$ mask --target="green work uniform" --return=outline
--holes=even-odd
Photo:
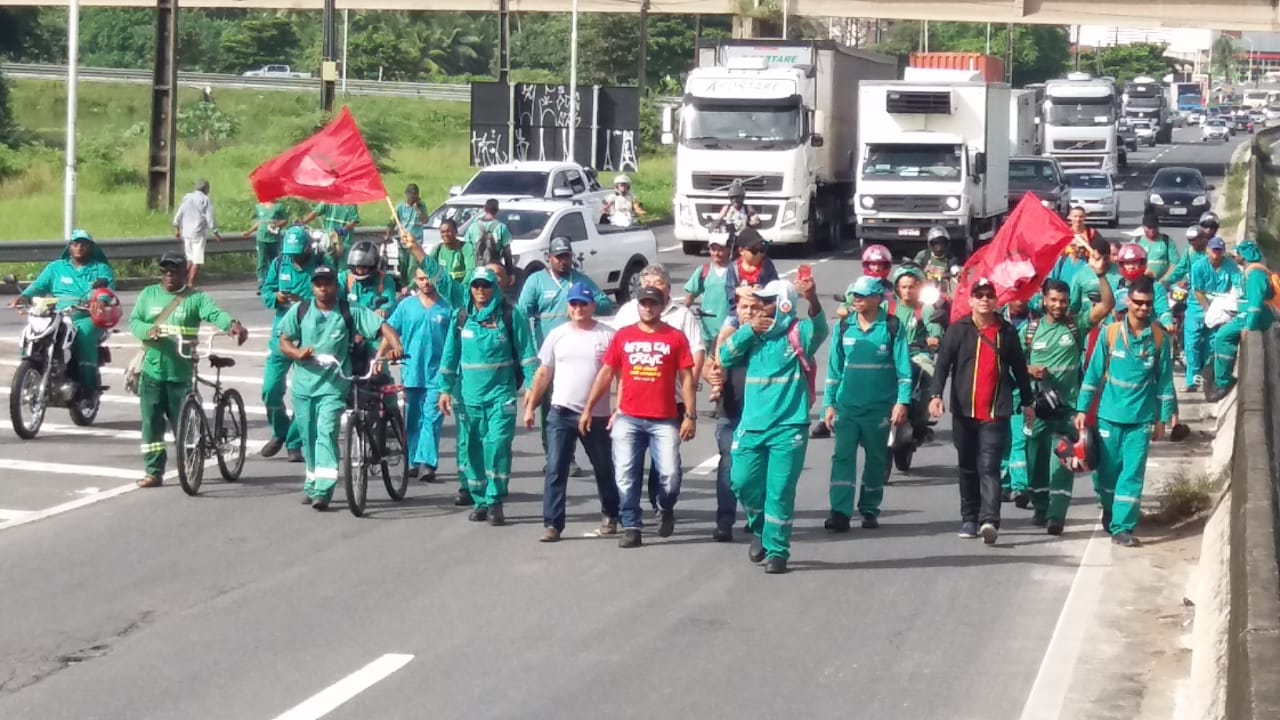
[[[348,303],[353,306],[357,305],[373,311],[380,310],[389,316],[398,301],[395,282],[384,274],[376,271],[362,280],[351,275],[349,270],[345,270],[338,274],[338,286],[341,292],[345,294]]]
[[[1058,435],[1073,436],[1073,418],[1077,409],[1087,411],[1087,407],[1078,408],[1077,401],[1081,380],[1082,353],[1090,328],[1087,315],[1079,321],[1057,321],[1047,315],[1023,332],[1023,347],[1029,366],[1044,367],[1045,377],[1035,382],[1043,389],[1056,392],[1062,404],[1060,415],[1050,418],[1036,417],[1030,436],[1026,441],[1027,477],[1032,508],[1049,520],[1064,521],[1072,496],[1074,477],[1072,471],[1056,461],[1054,447]]]
[[[1186,281],[1190,278],[1191,269],[1198,260],[1207,257],[1207,252],[1204,250],[1197,250],[1189,246],[1187,251],[1181,255],[1175,265],[1172,273],[1166,282],[1171,285]],[[1195,299],[1189,298],[1188,307]]]
[[[1168,235],[1161,233],[1154,239],[1141,238],[1137,243],[1147,252],[1147,268],[1156,280],[1163,280],[1166,273],[1172,268],[1176,267],[1181,255]]]
[[[707,263],[699,268],[689,279],[683,289],[692,298],[702,298],[702,316],[700,320],[705,348],[708,353],[713,350],[715,341],[726,319],[732,310],[725,287],[729,267],[718,268],[712,263]]]
[[[313,209],[321,223],[321,227],[332,236],[336,236],[341,243],[344,249],[349,246],[348,237],[348,226],[355,226],[359,224],[360,220],[358,209],[356,205],[341,205],[325,203],[319,203]],[[338,251],[335,244],[334,265],[336,269],[342,270],[346,264],[346,251]]]
[[[453,407],[458,431],[457,458],[460,478],[465,478],[476,510],[502,503],[507,494],[516,421],[517,373],[522,373],[525,387],[531,387],[537,366],[536,351],[527,317],[520,307],[511,308],[511,329],[504,326],[502,293],[496,292],[488,306],[478,309],[469,301],[467,307],[465,321],[459,326],[457,311],[453,314],[441,361],[438,382],[440,393],[456,397]]]
[[[351,337],[342,314],[337,306],[327,312],[322,310],[312,301],[304,318],[298,322],[299,303],[290,308],[278,324],[278,337],[287,338],[300,348],[311,348],[314,355],[330,354],[341,362],[341,375],[335,368],[323,367],[313,362],[297,362],[291,391],[297,427],[305,463],[304,493],[316,500],[328,501],[332,497],[338,474],[340,420],[350,394],[350,382],[342,377],[351,375],[350,349],[355,339]],[[349,306],[354,332],[367,341],[378,337],[383,320],[364,307]]]
[[[1245,260],[1250,263],[1242,270],[1244,295],[1239,302],[1239,314],[1216,331],[1213,342],[1215,386],[1221,389],[1229,388],[1234,383],[1234,369],[1242,331],[1267,331],[1274,322],[1274,315],[1268,302],[1274,298],[1274,292],[1266,268],[1251,265],[1262,260],[1254,245],[1251,252],[1257,259],[1246,256]],[[1243,255],[1246,251],[1242,244],[1240,251]]]
[[[746,366],[743,413],[732,442],[731,487],[746,512],[751,533],[761,538],[767,557],[788,558],[794,511],[796,484],[803,468],[808,439],[811,399],[801,363],[787,335],[792,324],[798,322],[798,342],[809,366],[816,369],[813,358],[830,331],[822,313],[805,320],[800,320],[778,309],[772,329],[758,336],[749,324],[739,328],[722,345],[719,352],[722,366],[728,368]]]
[[[473,263],[480,264],[474,257],[480,248],[480,240],[486,231],[493,237],[492,255],[495,259],[501,257],[503,249],[510,246],[512,239],[510,231],[506,224],[497,219],[490,219],[478,218],[469,224],[463,238],[465,243],[470,245],[473,255]]]
[[[163,480],[167,456],[164,436],[167,418],[171,431],[177,436],[179,415],[184,399],[191,387],[193,372],[190,356],[201,322],[208,322],[224,332],[230,330],[233,320],[203,292],[184,293],[184,298],[158,327],[154,323],[157,318],[178,295],[164,290],[160,284],[143,288],[129,319],[130,332],[144,344],[144,354],[138,386],[141,414],[141,446],[147,476]],[[183,346],[171,335],[149,340],[148,335],[153,328],[162,333],[179,333]]]
[[[1027,469],[1027,436],[1025,432],[1025,420],[1022,413],[1015,412],[1009,417],[1010,429],[1010,440],[1001,463],[1001,483],[1002,493],[1026,493],[1029,488]],[[1014,327],[1020,335],[1032,318],[1030,314],[1015,318],[1006,309],[1002,314]],[[1015,386],[1012,391],[1013,407],[1022,407],[1021,391]]]
[[[1106,334],[1099,338],[1088,364],[1077,406],[1088,409],[1096,394],[1101,393],[1097,414],[1097,430],[1100,442],[1097,480],[1099,499],[1111,517],[1109,533],[1132,532],[1138,522],[1148,452],[1153,422],[1169,423],[1178,410],[1174,389],[1171,351],[1168,337],[1163,333],[1158,347],[1152,328],[1148,327],[1135,337],[1126,322],[1118,324],[1114,346],[1109,345]]]
[[[255,206],[257,265],[256,270],[258,288],[261,290],[270,266],[279,255],[281,229],[278,224],[288,219],[287,211],[283,204],[279,203],[264,204],[260,203]]]
[[[69,244],[59,259],[48,264],[31,284],[20,294],[28,302],[34,297],[52,297],[56,299],[56,310],[62,310],[87,302],[95,281],[104,280],[110,289],[115,290],[114,275],[101,248],[89,240],[92,247],[90,257],[84,265],[78,265],[71,259]],[[98,359],[101,334],[86,311],[77,310],[70,316],[76,331],[73,347],[76,362],[75,375],[83,397],[88,398],[96,395],[99,385]]]
[[[1086,266],[1079,269],[1072,278],[1069,284],[1070,288],[1070,296],[1069,313],[1077,317],[1082,317],[1088,315],[1094,301],[1089,298],[1099,293],[1099,277],[1091,267]],[[1114,295],[1118,296],[1123,277],[1119,273],[1117,266],[1113,262],[1107,270],[1105,274]]]
[[[462,242],[455,248],[449,248],[442,242],[433,247],[429,253],[430,257],[434,258],[453,280],[460,283],[475,269],[476,263],[475,247],[467,242]]]
[[[301,449],[302,441],[297,429],[292,426],[284,401],[287,374],[293,363],[281,353],[278,346],[281,320],[295,303],[279,303],[276,294],[282,292],[306,299],[312,298],[311,275],[319,265],[331,265],[326,259],[314,254],[300,268],[291,257],[281,257],[268,268],[268,272],[260,295],[266,307],[274,311],[273,325],[265,363],[262,396],[273,438],[283,439],[287,450],[294,451]]]
[[[460,280],[455,280],[436,258],[429,254],[423,260],[420,266],[426,276],[431,280],[443,302],[451,308],[455,309],[469,306],[470,298],[468,286]],[[458,472],[458,481],[460,490],[471,491],[465,474]],[[456,432],[461,436],[461,429]]]
[[[912,369],[906,334],[902,330],[891,334],[886,311],[880,310],[877,318],[865,330],[861,326],[857,315],[851,316],[838,325],[838,336],[829,352],[823,403],[823,408],[835,408],[834,445],[831,464],[829,498],[831,510],[848,518],[852,516],[857,475],[857,451],[861,446],[865,458],[857,510],[863,516],[878,516],[883,495],[884,482],[888,475],[888,444],[891,412],[895,404],[909,405],[912,391]]]
[[[421,201],[413,205],[402,201],[395,208],[396,217],[401,225],[419,245],[423,240],[426,220],[429,214],[426,205]],[[394,219],[391,225],[395,226]]]

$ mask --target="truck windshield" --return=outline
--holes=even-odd
[[[463,195],[494,195],[543,197],[546,193],[548,173],[536,171],[482,171],[475,176],[463,190]]]
[[[1135,108],[1159,108],[1163,99],[1156,97],[1133,97],[1131,96],[1128,101],[1128,106]]]
[[[537,239],[550,218],[550,212],[515,209],[503,209],[498,212],[497,220],[505,224],[514,240]],[[446,211],[446,215],[458,224],[460,234],[465,233],[468,224],[482,216],[481,208],[452,206],[456,210],[451,213]],[[429,219],[428,223],[431,227],[439,229],[439,221],[432,223]],[[441,215],[440,210],[435,215]]]
[[[1051,102],[1049,109],[1049,124],[1057,126],[1076,127],[1089,127],[1110,125],[1116,122],[1114,107],[1109,99],[1096,99],[1098,102],[1081,102],[1054,98]]]
[[[799,106],[751,107],[698,104],[685,107],[681,113],[683,126],[683,141],[687,146],[699,148],[738,147],[748,146],[761,149],[794,147],[800,143],[802,135],[801,115]]]
[[[954,180],[961,177],[961,149],[954,145],[909,145],[873,144],[867,146],[863,168],[862,178],[871,179],[938,180]]]

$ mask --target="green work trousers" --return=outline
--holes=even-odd
[[[502,503],[508,492],[516,418],[516,404],[514,398],[508,402],[483,405],[460,404],[455,406],[456,424],[458,435],[458,460],[460,477],[464,477],[475,508],[479,509]]]
[[[312,397],[303,397],[295,394],[292,399],[295,410],[294,424],[302,441],[302,451],[305,463],[304,493],[316,500],[331,500],[338,476],[339,448],[339,433],[342,415],[346,409],[345,399],[339,395],[323,395]]]
[[[144,374],[139,377],[138,386],[141,416],[141,449],[143,453],[146,475],[163,480],[167,455],[165,438],[166,420],[176,438],[179,415],[190,384],[183,382],[170,382],[153,379]]]
[[[1242,315],[1238,315],[1229,322],[1218,329],[1212,342],[1214,377],[1215,387],[1220,388],[1225,388],[1231,385],[1234,379],[1234,371],[1242,332],[1246,321]]]
[[[1010,416],[1010,432],[1011,440],[1004,458],[1001,463],[1001,485],[1002,492],[1024,493],[1028,491],[1027,453],[1027,438],[1024,433],[1025,421],[1021,413],[1016,411]]]
[[[1097,476],[1099,495],[1104,508],[1111,507],[1112,519],[1109,530],[1113,534],[1133,531],[1140,516],[1141,500],[1152,427],[1146,424],[1124,424],[1114,423],[1098,418],[1098,433],[1100,441],[1099,465]]]
[[[1064,521],[1071,501],[1075,475],[1059,461],[1054,450],[1058,434],[1073,437],[1075,433],[1070,418],[1046,421],[1038,419],[1034,422],[1032,436],[1026,441],[1026,452],[1028,464],[1028,482],[1032,506],[1036,512],[1043,513],[1050,520]]]
[[[293,362],[279,352],[273,339],[269,354],[265,361],[264,378],[262,389],[262,397],[273,438],[284,439],[287,450],[292,451],[300,449],[303,443],[295,422],[291,422],[289,414],[284,402],[287,375]]]
[[[857,451],[860,446],[864,452],[864,463],[860,493],[857,505],[858,513],[865,516],[877,516],[880,511],[885,480],[888,475],[888,440],[890,431],[889,416],[884,410],[876,411],[857,410],[837,406],[833,433],[834,443],[831,465],[829,496],[831,510],[852,518],[857,477]]]
[[[788,558],[793,521],[797,481],[803,468],[808,438],[807,425],[779,425],[764,431],[749,431],[739,428],[735,433],[731,450],[732,459],[730,480],[733,491],[746,512],[748,525],[753,535],[761,537],[767,557]]]
[[[89,397],[98,392],[98,370],[100,331],[97,327],[93,325],[92,320],[87,314],[77,318],[73,322],[76,332],[73,348],[76,360],[77,366],[74,370],[76,379],[80,386],[84,397]]]
[[[279,256],[280,246],[280,241],[265,243],[260,241],[256,243],[257,257],[256,267],[257,285],[259,293],[263,285],[269,268],[272,262]]]

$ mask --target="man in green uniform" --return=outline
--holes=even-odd
[[[287,210],[282,203],[272,201],[255,204],[255,223],[241,235],[244,240],[256,234],[257,265],[256,270],[259,292],[263,285],[269,268],[279,255],[279,246],[281,235],[288,222]]]
[[[1096,325],[1107,322],[1115,301],[1108,282],[1099,282],[1100,301],[1094,304],[1086,316],[1069,315],[1070,289],[1063,281],[1047,279],[1042,292],[1044,315],[1029,323],[1022,334],[1028,369],[1038,398],[1057,397],[1057,408],[1051,408],[1044,402],[1039,404],[1029,437],[1025,440],[1026,472],[1034,525],[1047,528],[1049,535],[1060,535],[1064,528],[1066,513],[1071,501],[1074,479],[1072,472],[1056,461],[1053,449],[1058,435],[1071,435],[1071,414],[1077,410],[1087,411],[1087,406],[1077,406],[1084,346],[1089,332]],[[1091,257],[1090,268],[1105,276],[1101,257]]]
[[[345,249],[347,240],[360,221],[358,209],[355,205],[342,205],[326,203],[318,203],[313,209],[300,223],[304,226],[316,219],[320,219],[322,229],[329,234],[332,245],[330,251],[336,268],[340,270],[345,259]]]
[[[466,477],[474,505],[469,520],[498,526],[504,524],[503,502],[507,494],[516,421],[517,395],[521,382],[531,387],[538,362],[527,316],[521,308],[507,305],[498,289],[498,276],[491,268],[481,267],[473,272],[470,282],[470,302],[455,311],[451,330],[447,335],[439,372],[440,409],[446,416],[457,410],[459,474]],[[461,402],[455,404],[452,397],[459,394]]]
[[[320,511],[327,509],[332,498],[338,475],[338,440],[340,420],[350,394],[350,382],[343,377],[352,375],[351,348],[358,335],[367,342],[382,339],[378,358],[398,359],[402,353],[398,335],[375,314],[363,307],[349,305],[340,298],[334,268],[319,265],[311,274],[312,298],[292,305],[279,324],[279,351],[296,365],[292,390],[293,406],[306,464],[303,502]],[[341,368],[325,366],[314,361],[321,355],[334,356]]]
[[[290,462],[303,462],[302,440],[296,428],[292,427],[284,402],[286,377],[293,363],[281,353],[278,342],[281,320],[295,303],[312,298],[312,275],[320,267],[330,267],[328,259],[313,251],[304,226],[293,226],[286,231],[282,241],[281,256],[269,268],[261,293],[265,306],[274,311],[273,326],[265,365],[262,395],[273,437],[261,450],[261,457],[271,458],[283,447],[287,448]]]
[[[1236,254],[1243,262],[1242,281],[1244,293],[1239,302],[1239,315],[1217,330],[1213,343],[1214,357],[1215,391],[1206,398],[1215,401],[1226,395],[1235,384],[1234,368],[1242,331],[1262,332],[1269,329],[1275,319],[1269,301],[1274,300],[1274,290],[1271,283],[1269,271],[1263,263],[1263,255],[1254,241],[1243,241],[1236,246]]]
[[[115,290],[114,276],[105,255],[87,231],[75,229],[59,259],[48,264],[31,284],[9,303],[9,307],[18,307],[29,302],[34,297],[54,297],[58,311],[86,303],[95,283],[105,283],[107,288]],[[79,387],[78,397],[86,400],[97,395],[99,383],[98,368],[100,332],[87,311],[79,310],[71,316],[76,332],[73,350],[76,363],[76,376]]]
[[[1159,283],[1167,283],[1180,259],[1180,254],[1170,237],[1166,234],[1160,231],[1158,219],[1152,211],[1144,215],[1142,232],[1142,236],[1138,243],[1146,251],[1148,269]]]
[[[801,321],[796,316],[797,287],[785,280],[774,280],[753,294],[762,302],[762,310],[752,323],[741,327],[725,340],[719,351],[723,368],[746,367],[743,413],[732,443],[731,487],[746,511],[752,537],[748,558],[755,563],[766,561],[765,573],[787,573],[796,485],[803,467],[808,438],[809,410],[814,400],[815,354],[830,332],[812,278],[802,278],[798,287],[807,300],[809,318]]]
[[[191,356],[201,322],[207,322],[232,335],[241,346],[248,337],[247,330],[220,308],[205,293],[186,289],[187,261],[183,254],[170,252],[160,258],[161,275],[159,284],[146,287],[141,291],[129,321],[130,331],[144,345],[144,357],[137,385],[141,411],[141,433],[146,475],[136,483],[142,489],[163,485],[167,455],[165,440],[166,419],[175,437],[181,408],[192,382],[193,374]]]
[[[512,239],[510,231],[506,224],[498,218],[499,204],[497,200],[492,198],[485,201],[482,217],[473,220],[467,227],[464,242],[469,244],[475,254],[474,265],[500,264],[510,276],[515,268],[510,249]]]
[[[439,227],[440,243],[433,247],[430,254],[447,272],[452,279],[459,283],[464,283],[467,276],[476,268],[476,256],[474,247],[458,238],[457,223],[451,219],[443,219]]]
[[[879,279],[863,276],[853,283],[846,295],[852,297],[854,314],[839,323],[837,336],[829,352],[824,398],[824,422],[834,436],[829,495],[831,511],[825,526],[828,531],[841,533],[849,531],[857,479],[857,453],[860,446],[865,456],[861,492],[857,507],[864,528],[877,529],[884,481],[888,474],[888,443],[890,427],[905,423],[912,390],[912,367],[906,334],[900,330],[900,319],[881,309],[880,303],[884,290]]]
[[[1140,515],[1141,498],[1150,441],[1162,439],[1166,426],[1177,414],[1170,343],[1163,329],[1151,322],[1155,288],[1150,278],[1140,278],[1129,287],[1129,307],[1124,320],[1108,326],[1094,348],[1078,400],[1078,408],[1088,408],[1096,395],[1101,394],[1097,412],[1097,432],[1100,440],[1098,476],[1098,489],[1103,508],[1102,522],[1116,545],[1133,548],[1141,544],[1132,534]],[[1081,411],[1076,417],[1077,432],[1087,431],[1087,414]]]
[[[338,283],[341,295],[353,306],[358,305],[374,312],[385,319],[394,308],[397,300],[396,283],[379,269],[380,257],[380,250],[377,244],[368,240],[362,240],[353,244],[346,258],[346,268],[338,274]]]
[[[1112,243],[1098,236],[1091,244],[1090,263],[1092,263],[1092,258],[1100,256],[1106,265],[1103,275],[1096,274],[1089,265],[1079,269],[1069,282],[1071,294],[1069,312],[1078,317],[1089,313],[1091,307],[1100,297],[1099,284],[1104,277],[1110,286],[1113,296],[1117,295],[1123,279],[1118,268],[1112,261]]]
[[[702,299],[701,314],[702,335],[706,352],[711,353],[714,349],[715,340],[731,310],[729,297],[725,287],[730,261],[729,250],[721,242],[721,236],[713,234],[708,246],[710,262],[703,264],[689,279],[684,287],[686,305],[691,306],[700,298]]]
[[[1013,501],[1018,508],[1025,509],[1029,506],[1025,424],[1022,416],[1015,412],[1010,418],[1010,440],[1001,463],[1001,480],[1002,502]],[[1008,304],[1001,313],[1020,336],[1033,317],[1030,304],[1023,301],[1013,301]],[[1021,404],[1021,392],[1016,386],[1013,390],[1013,401],[1016,407]]]

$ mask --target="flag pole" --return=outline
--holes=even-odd
[[[388,194],[385,199],[391,211],[393,218],[401,236],[408,232],[400,220],[395,204]]]

